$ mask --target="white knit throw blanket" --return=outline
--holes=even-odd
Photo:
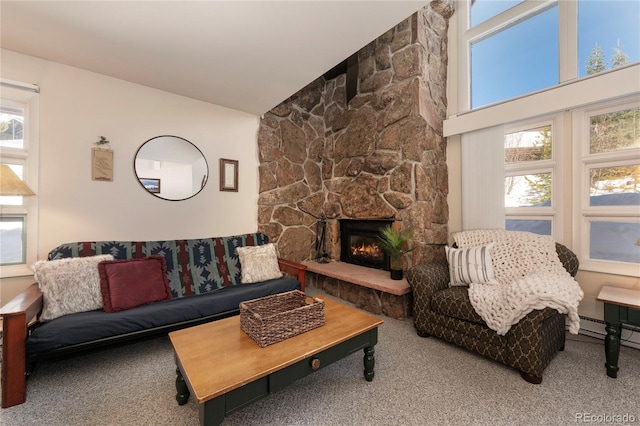
[[[464,248],[485,245],[494,242],[495,244],[491,252],[493,266],[496,279],[501,284],[487,284],[471,283],[469,287],[469,295],[473,307],[489,327],[501,335],[505,335],[513,325],[533,310],[549,307],[555,309],[560,313],[568,315],[570,333],[577,334],[580,327],[580,320],[578,314],[578,305],[584,294],[579,285],[563,267],[555,249],[555,242],[551,237],[525,232],[490,229],[465,231],[454,234],[454,239],[459,248]]]

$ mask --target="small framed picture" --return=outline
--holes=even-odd
[[[113,181],[113,166],[114,162],[113,157],[113,151],[111,150],[96,148],[92,148],[92,180],[99,181]]]
[[[225,159],[221,158],[219,168],[220,166],[220,191],[229,191],[238,192],[238,161],[236,160]]]
[[[144,187],[145,189],[151,193],[160,193],[160,187],[161,183],[159,178],[139,178],[140,182]]]

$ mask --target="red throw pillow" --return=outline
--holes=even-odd
[[[155,255],[144,258],[108,261],[103,261],[98,264],[99,277],[105,312],[116,312],[167,299],[172,298],[166,272],[166,262],[163,256]]]

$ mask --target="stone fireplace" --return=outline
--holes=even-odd
[[[386,226],[390,226],[393,220],[376,220],[340,219],[340,261],[357,265],[384,270],[389,270],[389,256],[383,251],[378,242],[378,238],[380,229]]]
[[[435,0],[358,51],[357,94],[347,104],[345,90],[346,78],[344,73],[330,80],[319,78],[264,115],[260,122],[258,133],[259,177],[258,228],[277,243],[282,256],[296,262],[315,258],[316,223],[323,213],[327,219],[327,250],[331,259],[339,259],[339,219],[394,219],[403,231],[413,231],[414,237],[409,244],[416,249],[405,258],[406,266],[443,259],[448,232],[446,140],[442,135],[442,124],[446,114],[447,21],[453,12],[449,0]]]
[[[347,103],[345,73],[333,78],[320,77],[261,117],[257,138],[259,167],[258,230],[277,243],[281,257],[299,262],[316,259],[317,231],[319,218],[326,218],[323,239],[329,259],[336,261],[341,257],[340,222],[346,219],[370,219],[392,221],[400,230],[414,232],[409,244],[414,250],[403,258],[403,267],[407,268],[417,264],[444,260],[444,249],[448,235],[446,140],[442,135],[442,124],[446,114],[447,29],[453,3],[449,0],[433,0],[427,6],[389,30],[357,52],[357,92]]]

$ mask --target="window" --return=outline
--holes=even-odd
[[[38,94],[31,91],[3,86],[0,101],[0,164],[6,165],[34,191],[37,191],[38,103]],[[2,278],[33,274],[27,267],[36,260],[37,224],[37,197],[11,196],[0,196],[0,275]]]
[[[615,68],[640,62],[640,39],[637,32],[637,18],[640,14],[640,1],[579,0],[517,1],[468,0],[457,2],[458,49],[460,53],[456,57],[460,59],[458,70],[458,107],[454,114],[502,102]]]
[[[526,123],[506,128],[504,140],[505,179],[504,177],[505,228],[509,230],[527,231],[545,235],[553,235],[556,227],[557,205],[561,205],[561,201],[555,201],[559,178],[556,171],[556,164],[560,155],[557,146],[561,146],[559,132],[555,131],[554,121],[561,121],[561,117],[545,121]]]
[[[581,231],[576,237],[581,248],[582,260],[585,269],[616,273],[626,271],[631,275],[637,275],[640,270],[640,100],[621,103],[605,103],[593,108],[574,111],[576,142],[579,161],[576,168],[581,174],[575,193],[577,199],[577,218]]]
[[[555,85],[559,82],[558,67],[558,16],[556,6],[492,34],[488,37],[471,43],[471,109],[518,96]]]
[[[510,0],[495,2],[488,0],[456,1],[456,19],[452,20],[449,50],[450,91],[449,116],[442,126],[444,137],[460,135],[461,220],[463,229],[503,226],[513,230],[526,230],[549,235],[569,246],[579,257],[581,270],[640,277],[640,134],[638,127],[640,100],[638,77],[640,70],[640,40],[637,36],[637,18],[640,14],[640,2],[611,0]]]
[[[0,146],[20,149],[24,149],[24,109],[20,107],[15,107],[2,104],[4,105],[0,105]]]
[[[637,31],[638,19],[640,15],[640,1],[592,1],[580,0],[578,4],[578,75],[581,77],[625,65],[640,60],[640,38]]]
[[[26,215],[7,215],[3,214],[0,218],[0,263],[2,266],[19,264],[25,264],[27,260],[26,257],[26,250],[25,225]]]

